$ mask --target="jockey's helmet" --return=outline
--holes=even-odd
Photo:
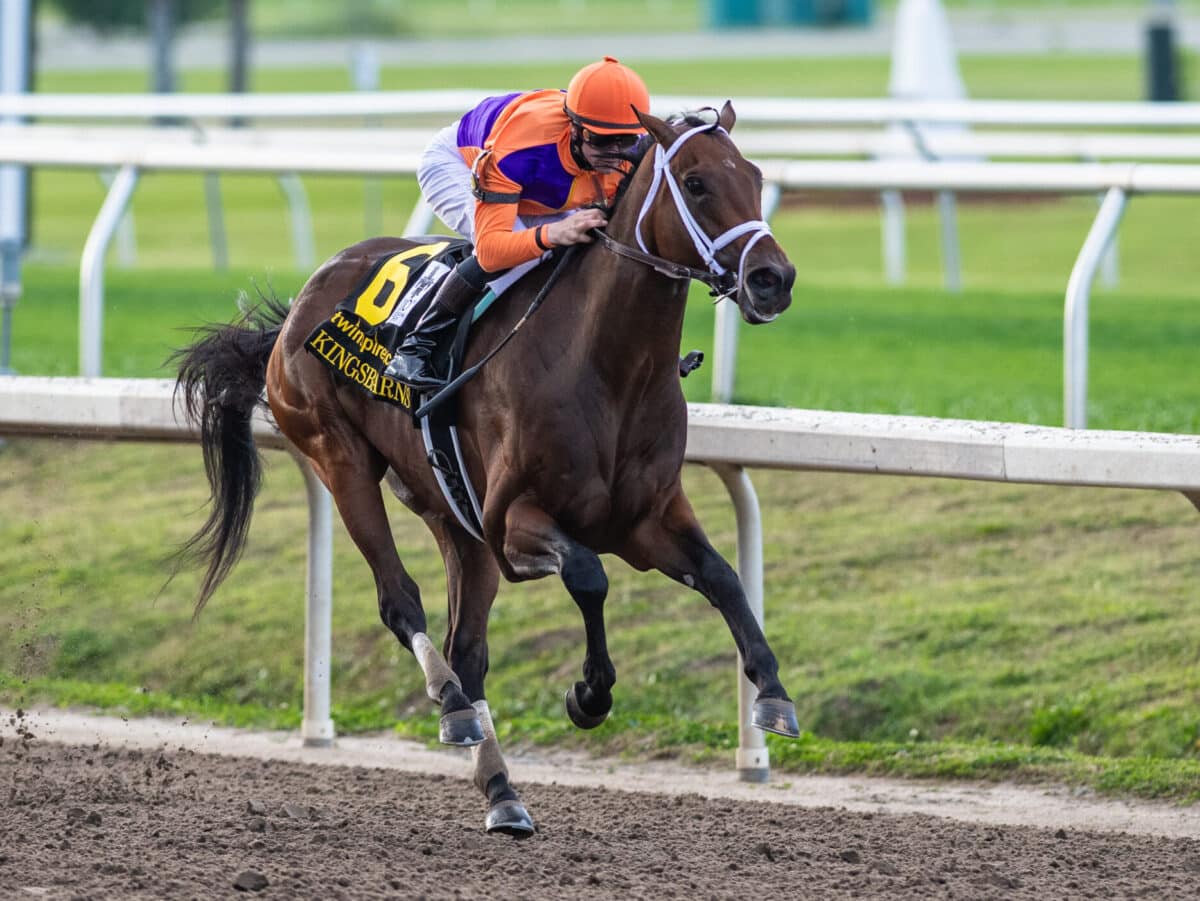
[[[634,107],[643,114],[649,111],[649,93],[642,79],[631,69],[612,57],[606,55],[602,60],[584,67],[571,80],[567,89],[564,107],[569,119],[576,125],[598,134],[615,134],[645,131],[633,111]]]

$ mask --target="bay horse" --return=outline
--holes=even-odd
[[[611,709],[616,672],[607,650],[603,608],[609,584],[599,554],[615,554],[639,570],[655,569],[705,596],[726,621],[757,694],[754,725],[793,738],[799,733],[794,707],[778,677],[778,662],[753,616],[736,573],[707,540],[680,483],[688,421],[677,359],[690,276],[721,284],[750,324],[768,323],[789,306],[795,270],[761,218],[762,173],[742,156],[730,138],[736,114],[728,101],[714,118],[691,114],[677,121],[639,116],[652,139],[627,178],[602,240],[580,246],[537,314],[460,392],[458,426],[466,467],[482,507],[483,543],[460,526],[441,494],[409,414],[339,379],[303,345],[382,257],[416,245],[399,237],[369,239],[337,253],[312,275],[289,309],[270,299],[232,324],[210,327],[178,354],[179,382],[189,419],[198,424],[213,500],[209,518],[186,547],[208,564],[197,605],[199,611],[243,550],[261,467],[251,432],[251,415],[265,397],[275,421],[330,491],[346,528],[374,574],[381,618],[425,673],[427,694],[440,708],[440,738],[444,743],[473,747],[474,783],[487,799],[486,829],[520,836],[534,831],[533,822],[509,780],[485,696],[488,618],[501,576],[514,582],[558,574],[582,614],[586,644],[581,680],[566,690],[566,713],[581,729],[599,726]],[[430,641],[418,587],[402,565],[389,525],[380,483],[385,480],[400,501],[425,520],[444,558],[448,588],[448,631],[440,652]],[[475,327],[464,365],[471,365],[510,332],[548,277],[545,264],[524,277]]]

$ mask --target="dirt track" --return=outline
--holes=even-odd
[[[968,823],[926,815],[899,815],[707,798],[694,794],[652,794],[546,784],[521,786],[540,831],[525,842],[482,834],[483,802],[466,782],[440,775],[211,755],[189,750],[58,744],[37,738],[34,727],[6,723],[0,760],[0,897],[96,898],[230,897],[238,880],[265,896],[339,898],[450,897],[750,897],[764,893],[784,897],[1135,898],[1194,898],[1200,878],[1200,839]]]

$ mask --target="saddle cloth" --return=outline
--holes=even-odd
[[[424,397],[383,373],[398,346],[423,315],[448,272],[471,252],[471,243],[457,238],[417,238],[418,246],[381,258],[353,291],[335,307],[333,315],[309,334],[304,347],[341,378],[383,401],[402,407],[412,416]],[[456,426],[457,405],[452,401],[414,422],[421,428],[428,462],[442,491],[460,524],[482,542],[480,505],[466,472]],[[476,306],[474,316],[463,316],[456,333],[437,347],[433,357],[435,367],[453,377],[459,369],[471,324],[495,298],[489,291]]]

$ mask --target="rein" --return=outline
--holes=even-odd
[[[730,297],[741,288],[745,261],[750,250],[762,238],[772,235],[770,227],[764,220],[749,220],[729,229],[714,239],[709,238],[690,212],[669,162],[688,140],[698,134],[716,132],[729,135],[718,123],[697,126],[683,133],[666,149],[660,144],[655,145],[654,174],[637,219],[635,231],[639,249],[622,243],[597,230],[592,232],[608,250],[618,255],[644,264],[669,277],[682,280],[698,280],[712,288],[711,294],[719,300]],[[649,253],[642,235],[642,224],[665,180],[679,216],[707,270],[687,266]],[[735,271],[727,270],[716,258],[718,252],[746,233],[752,235],[743,248]]]
[[[598,229],[592,229],[590,233],[608,250],[619,256],[647,265],[664,275],[674,279],[700,281],[712,288],[712,296],[722,299],[735,293],[738,287],[738,279],[734,273],[728,272],[719,275],[656,256],[620,242]]]

